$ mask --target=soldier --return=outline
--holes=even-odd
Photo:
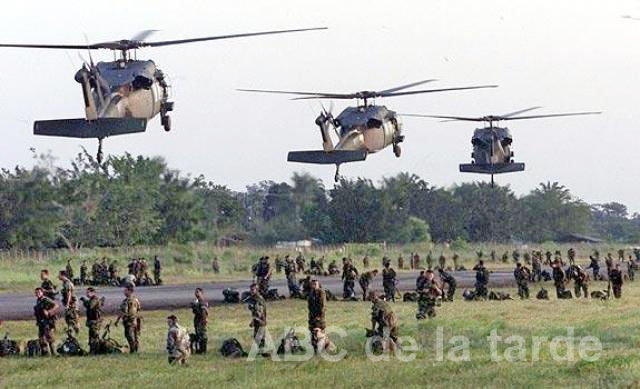
[[[56,287],[49,278],[49,273],[47,269],[43,269],[40,273],[40,277],[42,282],[40,288],[43,289],[45,296],[52,300],[56,299],[58,292],[56,291]]]
[[[318,348],[318,340],[324,338],[324,332],[326,325],[325,316],[326,312],[325,308],[326,304],[326,293],[323,288],[320,287],[320,283],[315,279],[310,281],[310,289],[307,300],[308,302],[308,323],[310,332],[312,337],[311,339],[312,345],[317,352]]]
[[[374,270],[362,273],[359,279],[359,283],[363,291],[363,301],[366,301],[368,296],[368,288],[370,283],[374,277],[378,274],[378,270],[374,268]]]
[[[619,249],[617,253],[618,253],[618,259],[620,262],[624,261],[625,255],[624,249]]]
[[[250,287],[250,295],[248,299],[248,308],[253,316],[250,325],[254,330],[254,341],[259,348],[263,348],[265,343],[265,334],[267,323],[267,317],[266,302],[259,292],[256,284],[252,284]]]
[[[384,350],[394,351],[397,340],[398,332],[396,316],[391,307],[387,302],[379,298],[378,292],[371,292],[371,299],[372,303],[371,320],[372,331],[382,338]]]
[[[486,298],[488,292],[487,287],[489,280],[489,273],[487,269],[486,269],[482,260],[479,260],[476,266],[474,266],[473,270],[476,271],[476,281],[475,288],[476,286],[475,294],[476,292],[476,297],[481,298]]]
[[[428,289],[433,285],[435,284],[435,279],[433,271],[431,269],[427,269],[426,271],[421,272],[419,276],[416,281],[416,290],[419,292]]]
[[[220,268],[217,256],[213,258],[212,265],[212,270],[214,274],[219,274],[220,270]]]
[[[191,305],[192,311],[194,315],[194,320],[195,340],[197,344],[196,353],[201,354],[207,354],[208,336],[207,337],[208,316],[208,303],[204,298],[203,289],[199,288],[195,288],[195,294],[196,300]]]
[[[269,290],[269,284],[272,273],[272,270],[270,265],[268,256],[262,256],[257,265],[255,274],[257,282],[258,287],[261,295],[266,296]]]
[[[110,281],[113,284],[118,284],[118,264],[117,260],[113,260],[109,265],[108,269]]]
[[[497,259],[497,255],[495,250],[492,250],[490,254],[490,255],[492,262],[495,262]],[[480,257],[479,260],[481,259]]]
[[[54,336],[56,317],[56,313],[59,308],[59,306],[54,300],[46,297],[43,288],[35,288],[35,295],[37,299],[34,308],[34,314],[36,319],[36,323],[38,327],[38,336],[43,356],[46,355],[48,350],[51,356],[55,355],[55,351],[54,344],[55,340]]]
[[[455,278],[450,274],[441,268],[438,269],[440,280],[441,278],[442,283],[447,285],[447,289],[446,300],[449,301],[453,301],[456,289],[457,283]]]
[[[583,293],[585,298],[589,298],[588,289],[588,277],[585,271],[579,266],[574,264],[571,268],[571,273],[575,283],[574,290],[576,298],[581,296],[581,293]]]
[[[325,261],[325,257],[324,256],[320,256],[322,257],[317,261],[317,267],[319,271],[321,274],[325,274],[325,269],[324,265]]]
[[[274,262],[276,271],[276,273],[281,274],[284,266],[284,265],[282,260],[279,255],[276,255]]]
[[[399,254],[397,261],[397,265],[400,270],[404,269],[404,260],[402,254]]]
[[[355,280],[358,275],[358,271],[351,263],[347,258],[343,258],[343,269],[342,273],[343,287],[343,299],[356,301],[355,294]]]
[[[383,286],[385,297],[387,301],[391,300],[395,302],[396,286],[397,281],[396,278],[396,273],[394,269],[390,265],[390,261],[385,262],[383,270],[382,269]]]
[[[439,267],[442,269],[444,269],[446,264],[446,257],[445,257],[442,252],[439,258]]]
[[[186,329],[179,325],[177,317],[174,315],[167,316],[168,330],[166,347],[168,354],[168,360],[169,364],[179,364],[184,365],[190,355],[190,342],[189,335],[186,330]]]
[[[297,272],[299,272],[303,273],[305,269],[305,260],[301,253],[299,253],[295,260],[297,268]]]
[[[429,287],[419,291],[418,301],[418,310],[416,316],[416,320],[422,320],[428,317],[433,319],[436,315],[435,308],[437,301],[438,297],[442,296],[442,291],[435,284],[429,285]]]
[[[635,267],[636,267],[631,255],[628,256],[627,267],[627,271],[629,279],[629,281],[634,281],[635,277]]]
[[[593,273],[593,279],[596,281],[600,279],[599,271],[600,269],[599,264],[598,257],[597,257],[593,255],[589,257],[591,262],[587,268],[588,269],[592,269]]]
[[[413,256],[414,269],[416,269],[420,268],[421,264],[420,257],[416,251]]]
[[[310,260],[310,264],[309,268],[311,273],[313,274],[317,274],[318,270],[317,269],[317,264],[314,256],[312,256]]]
[[[161,285],[162,283],[161,274],[162,266],[160,261],[157,255],[155,255],[154,258],[154,268],[153,272],[154,278],[154,284],[157,285]]]
[[[74,285],[68,277],[65,271],[59,271],[59,279],[62,283],[62,301],[64,308],[68,307],[71,299],[75,297],[74,294]]]
[[[576,253],[574,249],[575,248],[570,248],[567,253],[568,258],[570,266],[575,264],[575,259]]]
[[[612,253],[608,253],[605,260],[605,264],[607,268],[607,275],[610,277],[611,270],[613,269],[613,258],[611,254]]]
[[[141,328],[141,318],[139,314],[142,309],[139,299],[133,294],[134,290],[133,286],[127,286],[124,290],[125,298],[120,305],[119,313],[115,325],[117,326],[119,321],[122,320],[124,329],[124,334],[129,346],[130,353],[137,353],[139,348],[139,336]]]
[[[65,309],[64,317],[66,325],[67,325],[68,329],[74,331],[77,336],[79,333],[79,312],[77,306],[77,301],[76,297],[72,295],[70,299],[69,303]]]
[[[504,252],[501,259],[503,263],[507,263],[509,258],[509,256],[508,252]]]
[[[546,251],[545,255],[546,257],[546,264],[552,265],[552,259],[553,255],[550,251]]]
[[[87,267],[86,260],[83,260],[81,264],[80,271],[80,282],[83,286],[87,284]]]
[[[512,255],[513,261],[516,263],[518,263],[520,259],[520,254],[518,250],[513,250]]]
[[[65,270],[68,278],[72,280],[74,279],[74,274],[73,269],[71,263],[71,259],[68,259],[67,262]]]
[[[287,255],[286,260],[284,267],[285,274],[287,281],[287,285],[289,290],[289,294],[290,298],[301,297],[298,282],[296,278],[296,270],[295,265],[292,259],[291,260]]]
[[[557,297],[559,299],[564,298],[565,286],[565,275],[560,265],[560,260],[555,260],[552,264],[552,277],[554,281],[554,286],[556,287]]]
[[[459,269],[459,255],[455,253],[453,254],[452,260],[454,265],[453,266],[453,270],[455,271]]]
[[[540,282],[542,277],[541,270],[541,253],[539,256],[539,252],[535,252],[532,256],[532,280],[535,282]]]
[[[369,257],[366,255],[365,255],[362,261],[363,261],[363,265],[364,269],[368,269],[370,264]]]
[[[611,287],[612,285],[613,293],[615,298],[621,298],[623,281],[623,277],[621,272],[619,268],[619,264],[615,264],[611,271],[609,275],[610,279]]]
[[[531,256],[529,252],[525,252],[523,255],[523,257],[525,264],[531,265],[532,264],[531,260]]]
[[[328,267],[329,274],[334,275],[340,274],[340,271],[335,260],[332,260]]]
[[[518,294],[521,299],[529,299],[529,294],[528,281],[530,277],[530,273],[529,269],[525,266],[518,262],[514,271],[514,277],[518,286]]]
[[[93,287],[86,288],[86,294],[87,298],[81,296],[80,300],[82,301],[86,311],[86,326],[88,327],[89,347],[91,354],[96,355],[98,352],[100,336],[100,328],[102,321],[102,307],[104,303],[104,297],[99,300]]]

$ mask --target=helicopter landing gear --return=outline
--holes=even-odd
[[[338,182],[340,178],[339,170],[340,168],[340,164],[336,164],[336,170],[334,178],[334,182]]]
[[[169,112],[173,111],[173,104],[175,103],[166,101],[162,103],[160,112],[161,118],[161,123],[167,133],[171,130],[171,119],[167,112]]]
[[[397,143],[393,145],[393,149],[394,155],[398,158],[400,158],[401,154],[401,148]]]
[[[103,160],[103,138],[99,138],[98,140],[99,144],[98,145],[98,149],[96,159],[99,165],[101,165]]]

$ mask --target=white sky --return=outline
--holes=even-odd
[[[511,122],[516,160],[527,162],[526,172],[497,176],[497,183],[510,185],[519,194],[526,193],[543,181],[558,181],[590,203],[617,201],[627,204],[632,211],[640,211],[636,170],[640,167],[639,104],[640,22],[620,18],[628,14],[640,16],[640,1],[539,0],[343,1],[336,0],[176,1],[120,1],[78,2],[62,1],[6,2],[0,15],[1,40],[8,43],[84,43],[83,32],[94,42],[128,38],[143,29],[161,29],[149,41],[276,29],[328,26],[331,30],[145,49],[138,52],[138,58],[151,58],[171,79],[175,104],[172,133],[164,133],[157,118],[150,122],[146,133],[107,139],[104,152],[165,156],[170,166],[193,175],[203,174],[209,179],[237,190],[263,179],[287,181],[294,171],[306,171],[323,179],[327,188],[333,187],[334,167],[286,163],[287,150],[321,149],[321,140],[314,120],[319,110],[319,102],[289,101],[287,96],[240,93],[234,88],[255,88],[346,92],[383,89],[427,78],[441,79],[428,87],[499,84],[501,88],[392,98],[377,101],[398,112],[467,115],[498,114],[538,105],[545,107],[539,113],[602,109],[604,115]],[[84,146],[94,154],[97,141],[32,136],[32,121],[40,119],[71,118],[84,116],[80,86],[72,78],[82,62],[74,51],[1,49],[0,127],[3,132],[0,167],[32,164],[30,146],[41,152],[49,150],[65,164]],[[366,162],[343,165],[340,172],[347,177],[364,176],[375,180],[404,171],[415,173],[433,185],[442,186],[489,178],[458,173],[458,163],[470,161],[470,140],[475,123],[442,123],[426,119],[404,118],[406,138],[401,159],[395,159],[390,148],[370,156]],[[111,53],[94,51],[94,59],[111,60]],[[335,101],[335,115],[352,102]]]

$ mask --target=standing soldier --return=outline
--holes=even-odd
[[[124,334],[129,345],[130,353],[137,353],[139,348],[139,342],[138,340],[141,328],[141,320],[139,313],[142,308],[139,300],[133,293],[135,289],[131,286],[127,286],[124,290],[125,299],[121,302],[120,309],[115,325],[117,326],[119,321],[122,320],[124,329]]]
[[[565,286],[565,275],[561,267],[559,260],[555,260],[552,264],[552,276],[554,281],[554,285],[556,288],[557,298],[560,299],[564,298]]]
[[[208,316],[208,303],[204,298],[203,289],[199,288],[195,288],[195,294],[196,300],[191,305],[192,311],[194,315],[194,327],[197,347],[195,352],[199,354],[207,354],[208,336],[207,337]]]
[[[56,316],[56,312],[59,308],[59,305],[53,300],[45,296],[44,289],[42,288],[35,288],[35,295],[37,299],[34,308],[34,314],[36,319],[36,323],[38,327],[38,336],[43,356],[44,355],[48,354],[55,355],[54,338]]]
[[[575,259],[576,253],[574,249],[575,248],[570,248],[567,253],[568,258],[570,266],[575,264]]]
[[[404,269],[404,260],[402,254],[399,254],[397,261],[397,265],[399,270],[400,270]]]
[[[175,363],[183,365],[185,364],[190,354],[190,342],[189,335],[186,330],[186,329],[179,325],[177,317],[174,315],[167,316],[168,330],[166,347],[168,354],[168,360],[169,364],[175,364]]]
[[[64,316],[65,322],[69,330],[75,331],[76,337],[79,333],[79,312],[77,306],[77,300],[75,296],[71,296],[69,303],[65,310]]]
[[[342,276],[343,284],[343,299],[356,300],[354,288],[355,288],[355,280],[358,275],[357,270],[345,256],[342,260],[343,264]]]
[[[535,282],[540,282],[542,277],[541,264],[541,253],[539,256],[539,252],[534,252],[532,256],[532,281]]]
[[[475,285],[476,289],[475,293],[477,298],[486,298],[488,292],[487,287],[489,280],[489,273],[484,264],[483,260],[479,260],[477,265],[473,269],[476,273],[476,283]]]
[[[325,261],[325,257],[324,255],[317,261],[317,265],[318,269],[321,273],[321,274],[325,274],[325,266],[324,268]]]
[[[571,273],[574,279],[575,284],[574,287],[575,296],[576,298],[581,296],[581,293],[583,293],[585,298],[589,298],[588,291],[588,277],[585,271],[581,267],[577,265],[573,265]]]
[[[418,304],[418,311],[416,315],[416,320],[422,320],[428,318],[426,317],[433,318],[436,316],[435,308],[437,301],[438,297],[442,297],[442,292],[438,286],[434,284],[432,284],[426,288],[419,291]]]
[[[297,272],[304,273],[305,267],[305,260],[301,253],[299,253],[295,260],[297,268]]]
[[[520,254],[518,250],[513,250],[512,255],[513,261],[516,263],[518,263],[520,259]]]
[[[432,269],[433,263],[432,253],[430,250],[427,255],[426,260],[427,269]]]
[[[374,270],[362,273],[359,279],[359,283],[363,291],[363,301],[366,301],[368,296],[368,288],[370,283],[374,277],[378,274],[378,270],[374,268]]]
[[[270,284],[270,279],[272,274],[272,270],[270,265],[268,256],[264,256],[260,258],[260,259],[256,267],[256,271],[255,273],[260,294],[265,297],[269,291]]]
[[[453,265],[453,270],[456,271],[459,269],[459,255],[455,253],[454,254],[452,258],[454,266]]]
[[[71,259],[68,259],[67,262],[65,270],[68,278],[72,280],[74,279],[74,274],[73,269],[71,263]]]
[[[442,269],[444,269],[446,265],[446,258],[442,252],[439,258],[439,267]]]
[[[417,252],[415,252],[413,257],[414,269],[416,269],[420,268],[421,264],[420,261],[420,257]]]
[[[86,260],[83,260],[81,264],[80,271],[80,282],[83,286],[87,284],[87,267]]]
[[[442,269],[438,269],[440,278],[443,284],[447,284],[447,288],[446,301],[453,301],[456,289],[457,283],[455,278],[449,273]]]
[[[110,281],[113,284],[118,284],[118,264],[117,260],[114,259],[109,265],[108,269]]]
[[[629,279],[629,281],[634,281],[635,277],[635,267],[636,267],[631,255],[628,256],[627,267],[627,271]]]
[[[283,267],[283,262],[279,255],[276,255],[274,262],[276,270],[276,273],[282,273]]]
[[[588,269],[592,269],[593,273],[593,277],[594,281],[596,281],[600,279],[599,270],[599,268],[600,270],[598,257],[597,257],[593,255],[589,257],[591,262],[587,268]]]
[[[364,269],[368,269],[370,264],[369,258],[366,254],[363,259],[363,265]]]
[[[620,262],[624,261],[625,255],[624,249],[619,249],[618,252],[618,259]]]
[[[514,271],[514,277],[516,281],[518,288],[518,294],[521,299],[529,299],[529,294],[528,281],[530,277],[530,273],[529,269],[525,266],[518,262]]]
[[[74,285],[68,277],[65,271],[59,271],[59,279],[62,283],[62,303],[65,308],[69,306],[71,299],[75,297],[74,294]]]
[[[284,268],[285,274],[287,280],[287,284],[289,291],[289,297],[294,298],[301,297],[300,293],[300,289],[296,277],[296,271],[295,264],[292,259],[287,256],[285,262]]]
[[[372,307],[371,316],[371,320],[372,332],[373,332],[382,338],[383,346],[383,350],[387,350],[394,351],[397,340],[398,332],[396,316],[391,307],[387,302],[379,298],[378,292],[373,291],[371,294]]]
[[[326,293],[317,280],[313,279],[310,283],[310,290],[308,296],[308,323],[311,336],[311,342],[314,350],[318,351],[318,342],[320,339],[324,339],[324,332],[326,325],[325,316],[326,312],[325,308],[326,304]]]
[[[386,261],[383,268],[382,272],[383,282],[383,286],[385,297],[387,301],[391,300],[395,302],[396,286],[396,273],[394,269],[390,265],[390,261]]]
[[[619,264],[615,264],[609,275],[610,279],[611,287],[612,285],[613,293],[615,298],[621,298],[623,281],[623,277],[621,272],[619,268]]]
[[[86,294],[87,298],[83,297],[80,298],[86,310],[86,325],[88,328],[89,345],[90,353],[94,355],[98,354],[99,340],[99,334],[102,317],[102,307],[104,303],[104,297],[99,300],[93,287],[86,288]]]
[[[220,268],[217,256],[213,258],[212,265],[212,270],[214,274],[219,274],[220,270]]]
[[[42,282],[41,285],[41,289],[43,289],[45,296],[51,300],[55,300],[57,296],[58,292],[56,291],[56,287],[49,278],[49,273],[47,269],[43,269],[40,273],[40,277]]]
[[[546,257],[546,261],[545,263],[549,265],[552,265],[552,259],[553,255],[550,251],[546,251],[545,255]]]
[[[252,284],[250,287],[250,295],[248,299],[248,308],[252,315],[252,319],[250,326],[255,330],[253,335],[255,344],[260,348],[263,348],[265,343],[265,334],[267,323],[267,317],[266,302],[259,292],[256,284]]]
[[[610,276],[611,271],[613,268],[613,258],[611,254],[612,253],[608,253],[606,258],[605,260],[605,264],[607,268],[607,275]]]
[[[153,272],[154,278],[154,284],[157,285],[161,285],[162,283],[161,274],[162,266],[160,261],[157,255],[155,255],[154,258],[154,268]]]

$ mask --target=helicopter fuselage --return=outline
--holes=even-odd
[[[390,145],[400,143],[402,139],[401,133],[402,125],[394,111],[389,110],[384,106],[369,105],[365,106],[350,107],[346,109],[334,120],[333,124],[339,136],[339,140],[333,150],[343,150],[347,151],[362,150],[368,153],[374,153],[381,150]],[[325,144],[325,151],[332,151],[327,149]]]
[[[472,140],[473,150],[472,159],[472,163],[480,165],[492,165],[508,163],[512,162],[511,158],[513,154],[511,150],[512,138],[511,134],[508,128],[492,127],[479,128],[475,130]]]

